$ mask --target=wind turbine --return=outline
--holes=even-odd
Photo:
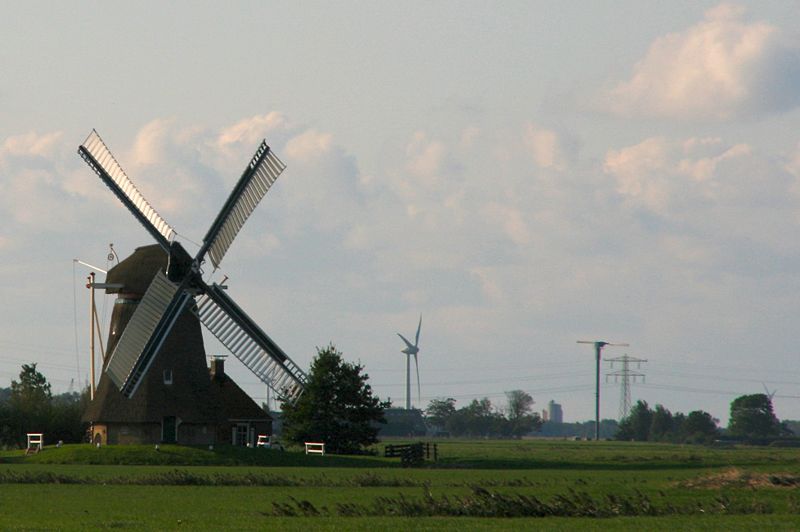
[[[595,440],[599,442],[600,436],[600,365],[602,349],[607,346],[622,346],[627,347],[630,345],[626,343],[612,343],[604,341],[579,341],[576,342],[582,344],[591,344],[595,347],[596,361],[596,415]]]
[[[773,399],[773,398],[777,392],[777,390],[773,390],[772,392],[767,388],[766,384],[762,382],[762,385],[765,391],[765,393],[768,397],[770,401],[770,403]]]
[[[417,331],[414,344],[413,344],[401,334],[397,333],[406,345],[406,348],[401,351],[403,353],[407,355],[407,362],[406,366],[407,371],[406,380],[406,410],[411,410],[411,379],[410,360],[412,355],[414,357],[416,369],[418,389],[418,401],[421,395],[420,388],[418,358],[419,349],[418,345],[421,327],[422,318],[421,314]]]

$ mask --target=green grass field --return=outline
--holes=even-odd
[[[773,448],[708,448],[699,446],[608,442],[526,441],[446,441],[439,441],[439,462],[419,468],[403,469],[398,460],[372,456],[309,456],[290,450],[285,452],[225,447],[212,450],[163,445],[158,452],[148,446],[93,447],[81,444],[48,449],[27,458],[20,452],[0,452],[0,529],[29,530],[104,528],[151,529],[236,529],[389,530],[518,530],[532,527],[555,530],[660,529],[800,529],[800,450]]]

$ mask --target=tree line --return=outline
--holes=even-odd
[[[431,400],[425,411],[426,419],[430,426],[440,433],[460,437],[488,437],[519,438],[526,434],[539,430],[543,422],[538,413],[532,411],[534,402],[530,394],[521,390],[506,391],[506,408],[496,408],[487,397],[473,400],[462,408],[456,408],[456,400],[452,398],[438,399]]]
[[[641,400],[636,403],[627,417],[621,420],[615,439],[621,440],[675,442],[682,443],[710,443],[721,437],[755,443],[794,435],[786,422],[780,422],[774,413],[771,398],[763,393],[739,396],[731,402],[728,428],[724,430],[718,426],[719,420],[714,418],[707,412],[700,410],[693,411],[686,415],[680,412],[674,414],[662,405],[658,405],[652,410],[646,401]]]
[[[26,446],[27,441],[26,434],[32,432],[43,433],[47,443],[54,443],[60,440],[66,442],[80,442],[84,440],[87,424],[81,422],[81,416],[88,402],[88,389],[82,393],[70,392],[56,395],[52,394],[51,386],[43,375],[36,369],[36,364],[23,364],[18,380],[12,380],[10,388],[0,388],[0,446],[13,448]]]

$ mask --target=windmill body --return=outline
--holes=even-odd
[[[141,382],[135,395],[129,399],[116,386],[106,371],[102,372],[95,396],[84,413],[83,420],[90,424],[93,442],[101,444],[152,443],[162,442],[201,445],[218,443],[253,444],[256,434],[271,434],[271,418],[226,375],[221,360],[212,361],[211,369],[207,366],[200,321],[188,307],[179,316],[160,353]],[[106,278],[107,284],[121,287],[106,288],[107,293],[116,295],[109,330],[106,355],[103,361],[103,370],[107,369],[111,353],[128,325],[153,277],[166,269],[168,257],[157,244],[139,248],[130,256],[109,271]]]
[[[130,180],[95,130],[77,150],[84,160],[155,240],[156,245],[138,249],[131,258],[119,264],[116,273],[109,272],[108,283],[123,284],[115,309],[101,384],[107,390],[113,387],[120,397],[132,400],[142,392],[143,398],[127,405],[128,410],[142,409],[150,411],[160,403],[192,401],[197,393],[204,395],[208,377],[199,324],[203,325],[234,355],[284,401],[296,401],[305,388],[306,375],[257,324],[225,293],[225,287],[216,283],[208,284],[203,278],[203,267],[207,258],[216,270],[242,226],[285,167],[264,142],[260,145],[208,230],[196,255],[192,257],[175,238],[177,233],[155,210]],[[109,410],[93,402],[86,414],[90,422],[99,424],[108,412],[125,410],[123,406]],[[173,423],[176,429],[185,419],[177,415],[161,417],[163,440],[170,441]],[[186,371],[180,372],[188,386],[175,393],[177,374],[168,375],[169,366],[186,365]],[[212,365],[213,383],[227,382],[223,362],[218,360]],[[168,385],[173,392],[161,391],[161,399],[153,400],[151,388]],[[120,398],[106,390],[103,395],[112,403]],[[219,418],[210,412],[203,418],[215,422]],[[225,411],[228,405],[220,402],[215,410]],[[237,427],[243,432],[250,431],[249,427]],[[146,414],[148,420],[156,414]]]

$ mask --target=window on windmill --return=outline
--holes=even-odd
[[[171,385],[173,382],[173,376],[171,368],[166,370],[164,370],[163,375],[164,384]]]

